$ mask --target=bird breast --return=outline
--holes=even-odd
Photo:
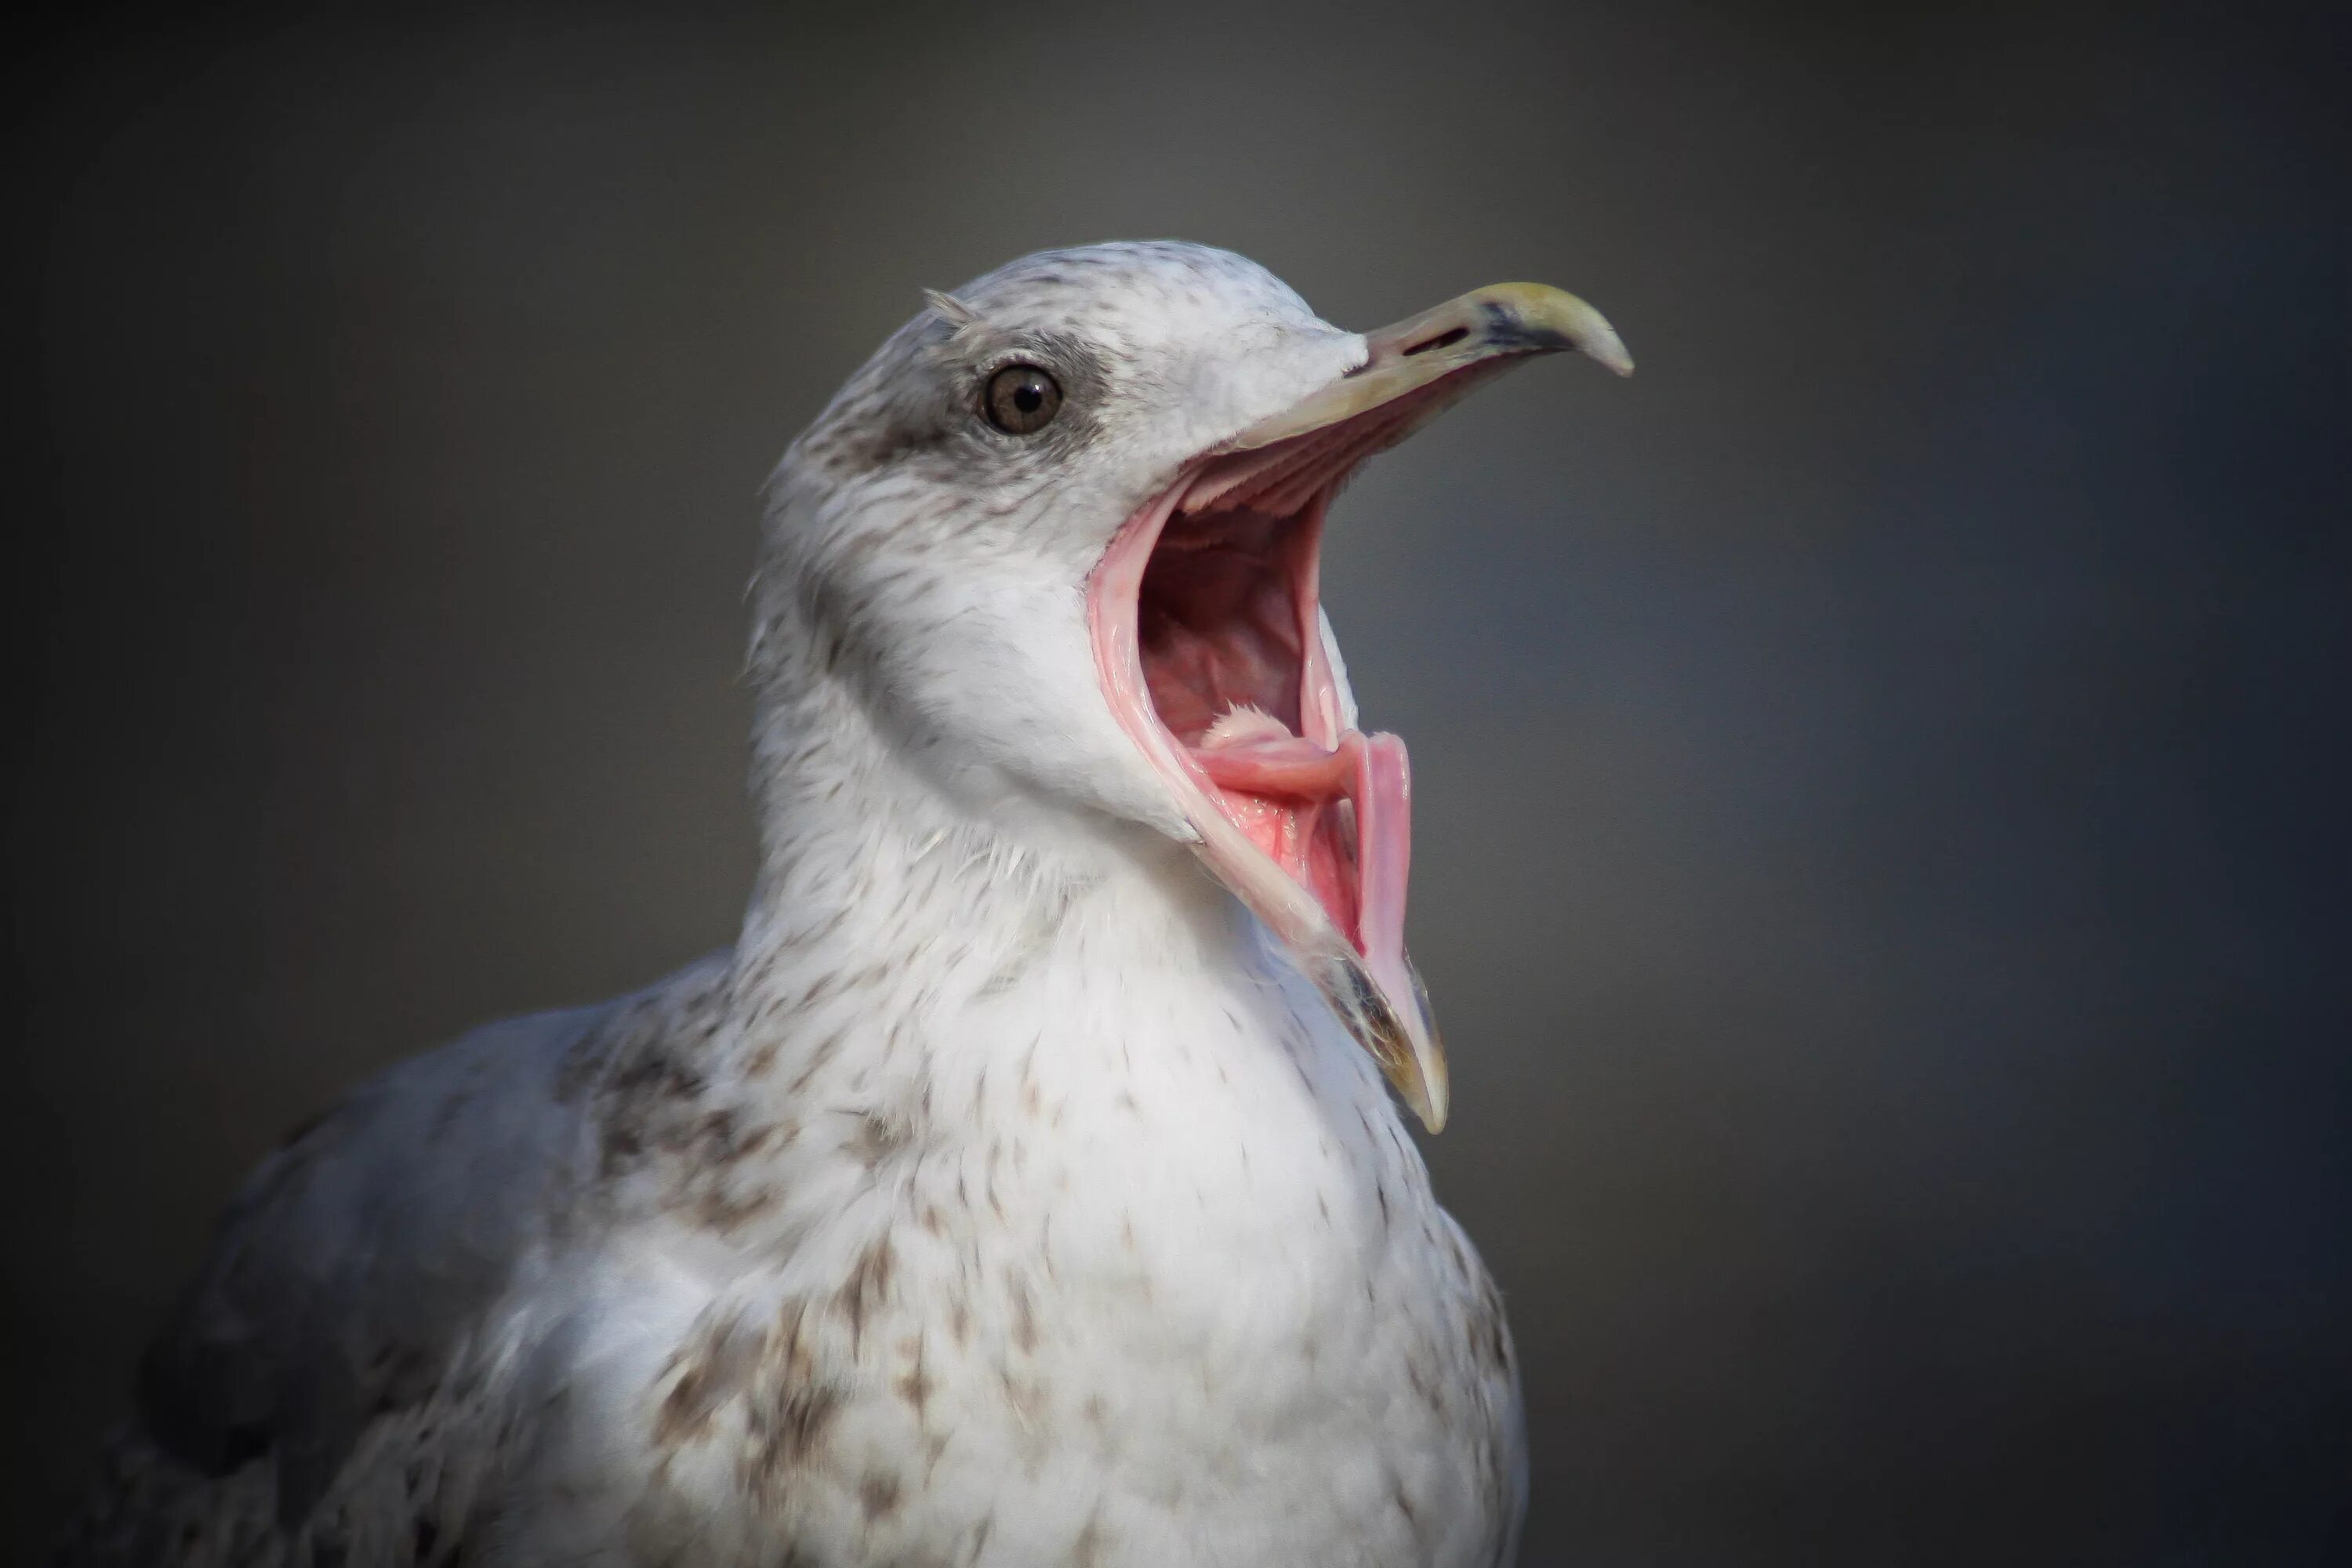
[[[1345,1542],[1349,1562],[1488,1562],[1516,1510],[1517,1397],[1492,1287],[1443,1211],[1372,1067],[1298,982],[1270,964],[1156,974],[1071,941],[927,1024],[925,1047],[845,1044],[798,1088],[797,1135],[773,1156],[791,1247],[726,1255],[688,1213],[647,1221],[627,1267],[595,1270],[613,1297],[588,1314],[601,1328],[583,1359],[633,1370],[610,1378],[612,1426],[642,1450],[628,1468],[654,1477],[626,1521],[643,1553],[740,1534],[743,1563],[761,1562],[760,1542],[790,1539],[806,1561],[1100,1562],[1317,1561]]]

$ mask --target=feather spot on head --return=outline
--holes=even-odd
[[[969,304],[953,295],[941,290],[924,289],[922,293],[929,312],[944,322],[950,330],[950,335],[940,346],[950,353],[963,352],[978,342],[984,331],[984,324],[979,313]]]
[[[941,290],[925,289],[921,290],[929,308],[958,328],[978,324],[980,318],[972,308],[953,295]]]
[[[974,328],[981,324],[980,315],[972,307],[952,294],[927,288],[921,291],[929,309],[958,331]]]

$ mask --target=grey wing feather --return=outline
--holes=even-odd
[[[593,1067],[600,1036],[624,1003],[499,1023],[385,1072],[295,1135],[249,1178],[222,1219],[209,1259],[139,1370],[137,1426],[116,1445],[91,1505],[63,1554],[66,1563],[270,1562],[289,1553],[331,1489],[352,1490],[344,1472],[368,1432],[438,1396],[497,1306],[520,1287],[593,1163],[593,1134],[576,1077]],[[401,1551],[352,1552],[349,1561],[426,1562],[454,1547],[424,1518],[401,1522]],[[441,1457],[415,1452],[430,1428],[399,1450],[412,1468],[437,1467]]]

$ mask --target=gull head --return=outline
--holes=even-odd
[[[1331,327],[1264,268],[1224,250],[1166,241],[1043,251],[941,294],[879,349],[788,451],[773,482],[763,577],[816,670],[845,688],[931,789],[1036,841],[1133,837],[1183,846],[1270,930],[1426,1126],[1442,1126],[1448,1097],[1444,1058],[1425,992],[1402,945],[1411,795],[1404,749],[1395,735],[1362,732],[1317,589],[1329,503],[1355,470],[1481,382],[1532,356],[1575,349],[1623,375],[1632,361],[1601,314],[1561,290],[1527,283],[1484,288],[1368,335]]]

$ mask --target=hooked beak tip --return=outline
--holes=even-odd
[[[1363,363],[1292,407],[1244,429],[1227,444],[1231,449],[1252,450],[1290,440],[1382,408],[1396,411],[1380,440],[1384,445],[1397,441],[1476,381],[1519,360],[1559,352],[1579,352],[1622,377],[1632,375],[1634,363],[1617,331],[1601,312],[1577,296],[1547,285],[1517,281],[1482,288],[1366,336],[1367,355]]]

